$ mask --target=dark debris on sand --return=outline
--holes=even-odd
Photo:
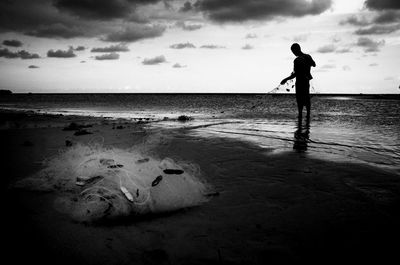
[[[188,116],[184,115],[180,115],[182,116],[179,116],[177,120],[183,122],[189,121],[193,120],[193,117]]]
[[[88,128],[93,126],[91,125],[86,125],[78,124],[74,122],[71,123],[67,126],[63,128],[63,131],[78,131],[83,129],[84,128]]]
[[[90,132],[84,129],[81,129],[77,131],[73,134],[76,136],[78,136],[92,134],[92,132]]]

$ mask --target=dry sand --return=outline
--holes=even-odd
[[[161,215],[127,219],[111,223],[96,225],[77,223],[54,208],[55,193],[44,193],[20,190],[9,187],[17,180],[29,176],[41,169],[43,160],[57,154],[60,149],[64,149],[66,140],[86,143],[99,134],[104,138],[104,145],[128,148],[141,141],[146,134],[143,125],[121,121],[124,129],[115,129],[113,122],[99,119],[26,114],[1,113],[0,134],[4,204],[2,215],[6,221],[4,225],[3,250],[10,264],[251,264],[296,264],[300,262],[311,264],[367,263],[386,264],[393,259],[398,259],[400,178],[396,174],[369,166],[350,163],[338,163],[308,158],[307,153],[298,153],[291,150],[277,154],[248,143],[222,138],[198,138],[183,130],[166,131],[169,140],[153,147],[153,153],[161,157],[176,157],[197,163],[201,168],[203,177],[220,192],[207,203],[197,207]],[[93,124],[91,135],[73,136],[73,131],[61,130],[72,121],[82,124]]]

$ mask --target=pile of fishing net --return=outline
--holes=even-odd
[[[59,195],[55,204],[57,209],[71,215],[75,220],[84,221],[94,221],[132,215],[141,215],[149,213],[157,213],[176,210],[201,204],[207,200],[208,186],[201,180],[199,167],[194,164],[186,162],[178,163],[168,158],[161,160],[144,155],[138,150],[125,150],[113,148],[105,148],[100,145],[85,145],[77,144],[46,162],[46,167],[33,176],[22,180],[17,183],[17,187],[43,191],[57,191]]]

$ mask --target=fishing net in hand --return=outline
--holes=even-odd
[[[56,200],[56,209],[69,214],[75,219],[81,221],[94,221],[131,215],[165,212],[198,205],[206,201],[207,186],[200,178],[200,171],[197,165],[185,162],[176,162],[168,157],[162,160],[147,156],[138,151],[112,148],[105,148],[100,145],[84,145],[78,144],[61,153],[52,159],[46,162],[46,167],[35,175],[20,181],[16,184],[17,187],[43,191],[57,191],[60,195]]]

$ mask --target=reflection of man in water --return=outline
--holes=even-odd
[[[291,46],[291,49],[296,58],[294,61],[294,69],[291,75],[280,82],[283,86],[287,81],[291,79],[296,78],[296,97],[299,115],[298,117],[300,121],[302,118],[302,110],[305,105],[307,112],[307,119],[309,122],[310,116],[310,107],[311,107],[309,90],[310,86],[309,81],[313,78],[310,72],[311,67],[315,67],[316,65],[314,61],[311,56],[302,52],[299,44],[295,43]]]
[[[302,126],[302,122],[299,118],[297,125],[296,131],[294,132],[294,136],[293,149],[294,149],[298,152],[303,152],[307,151],[308,146],[308,142],[310,141],[309,137],[310,133],[310,124],[308,119],[307,122],[305,126]]]

